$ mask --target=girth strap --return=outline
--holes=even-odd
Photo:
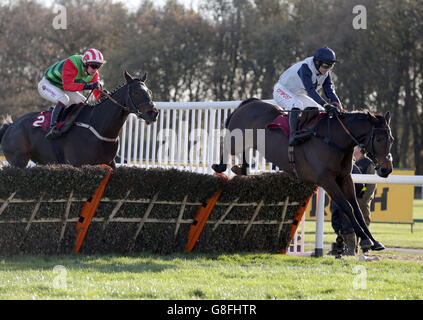
[[[53,140],[52,143],[53,149],[57,160],[59,164],[65,164],[65,161],[61,153],[60,152],[59,147],[56,140]]]
[[[353,154],[353,151],[345,149],[339,146],[332,141],[327,137],[322,136],[320,135],[316,132],[307,128],[306,130],[310,132],[312,136],[313,136],[320,139],[327,144],[332,147],[346,154]]]
[[[103,141],[110,142],[114,142],[118,141],[118,138],[109,138],[101,136],[92,126],[84,123],[79,122],[75,122],[75,125],[78,126],[88,129],[99,139]]]
[[[288,154],[289,162],[292,172],[294,176],[294,177],[298,178],[298,174],[295,167],[295,159],[294,150],[294,146],[288,146]]]

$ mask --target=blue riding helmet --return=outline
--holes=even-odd
[[[322,47],[317,50],[314,55],[314,60],[326,63],[333,64],[335,61],[336,63],[336,57],[335,52],[331,49],[327,47]]]
[[[315,52],[313,60],[316,68],[318,71],[323,64],[323,67],[327,69],[331,69],[337,60],[336,59],[335,52],[331,49],[327,47],[324,47],[320,48]]]

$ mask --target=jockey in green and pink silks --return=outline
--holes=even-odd
[[[50,139],[58,136],[59,133],[55,127],[57,123],[58,117],[61,111],[72,104],[84,103],[85,97],[77,91],[89,90],[93,90],[94,97],[98,99],[101,98],[101,86],[98,71],[101,66],[106,63],[101,52],[96,49],[89,49],[82,55],[74,55],[64,60],[58,62],[48,68],[38,85],[38,91],[43,98],[56,104],[53,110],[51,120],[49,131],[45,137]]]

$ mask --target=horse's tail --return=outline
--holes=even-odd
[[[230,120],[232,116],[235,112],[237,109],[246,104],[261,99],[255,98],[250,98],[241,102],[241,104],[232,112],[229,115],[225,121],[225,128],[228,128]]]
[[[13,122],[11,116],[9,115],[5,117],[3,117],[3,124],[0,128],[0,142],[1,144],[2,138],[4,134]]]

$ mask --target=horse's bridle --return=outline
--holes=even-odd
[[[360,143],[350,132],[343,123],[341,119],[336,115],[337,119],[346,133],[350,136],[354,143],[360,147],[363,153],[366,153],[375,165],[375,170],[379,169],[387,162],[392,162],[393,158],[391,152],[384,158],[382,162],[379,161],[374,154],[374,138],[375,132],[379,131],[383,131],[387,133],[387,141],[393,139],[389,128],[379,128],[373,125],[371,133],[365,143]]]
[[[150,99],[149,101],[138,106],[134,103],[132,96],[130,94],[129,88],[130,86],[128,84],[127,89],[125,101],[125,106],[124,106],[117,101],[110,95],[107,93],[103,91],[101,91],[104,95],[114,103],[119,106],[123,109],[130,113],[135,113],[138,117],[142,117],[143,113],[138,110],[142,108],[142,107],[147,106],[154,106],[154,104]]]
[[[126,100],[127,110],[131,113],[133,113],[137,115],[138,117],[142,117],[142,112],[141,112],[138,110],[145,106],[149,106],[154,107],[154,104],[150,98],[149,101],[148,101],[138,106],[135,104],[129,90],[129,84],[127,88]]]

